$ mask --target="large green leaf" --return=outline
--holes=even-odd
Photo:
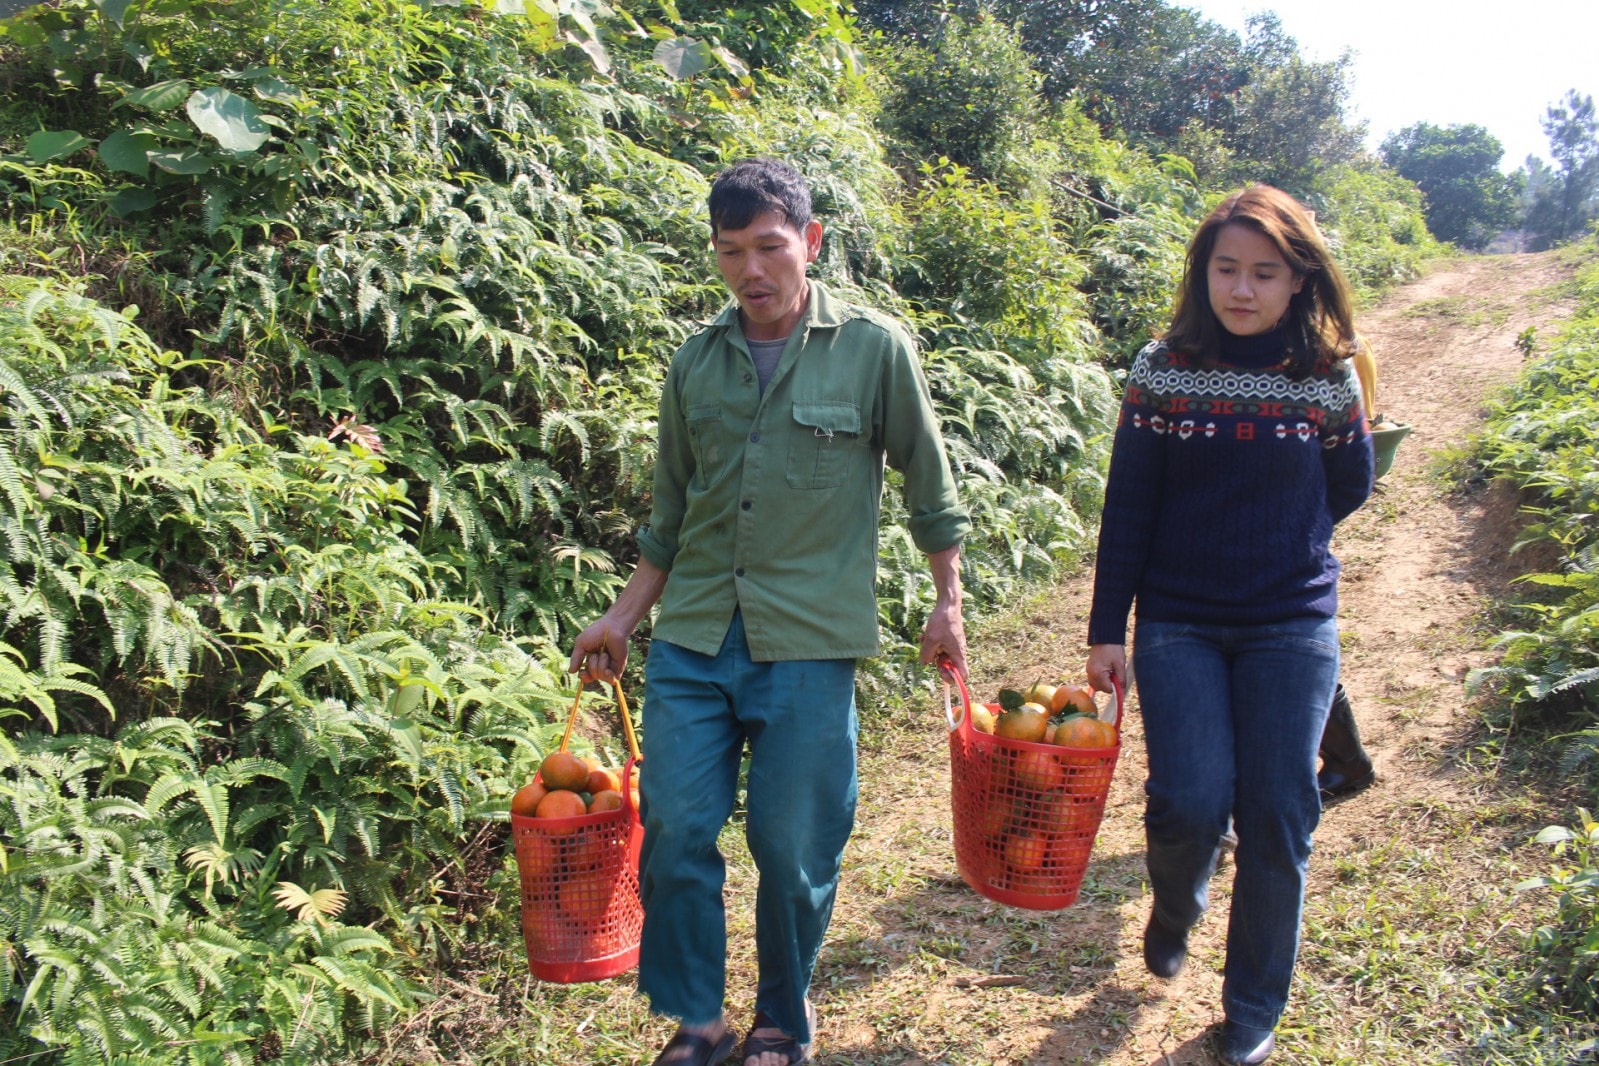
[[[102,162],[112,171],[128,173],[143,177],[149,176],[149,154],[158,149],[159,143],[154,136],[125,129],[114,132],[101,142],[97,149]]]
[[[27,154],[34,163],[39,164],[71,154],[89,146],[91,142],[76,131],[63,130],[61,131],[41,131],[29,136],[26,145]]]
[[[681,80],[689,78],[709,68],[715,59],[711,49],[703,42],[691,37],[684,36],[668,41],[663,41],[657,44],[653,52],[653,59],[660,64],[675,78]]]
[[[180,79],[159,82],[128,94],[112,105],[113,109],[127,105],[137,106],[152,111],[165,111],[177,106],[186,98],[189,92],[189,82]]]
[[[226,150],[239,153],[255,151],[271,136],[258,109],[246,99],[220,87],[212,87],[195,91],[188,99],[186,109],[190,118],[201,131],[214,139]]]
[[[94,0],[96,6],[106,18],[118,26],[122,28],[127,9],[131,6],[132,0]]]
[[[109,200],[109,204],[113,212],[120,217],[126,217],[131,214],[152,208],[158,200],[157,194],[152,190],[144,188],[124,188]]]
[[[161,169],[170,173],[188,175],[204,173],[211,168],[211,159],[193,148],[177,151],[151,152],[148,160]]]

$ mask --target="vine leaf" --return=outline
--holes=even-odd
[[[189,175],[204,173],[211,168],[211,159],[194,149],[186,149],[178,151],[153,152],[149,154],[149,161],[161,169],[170,173]]]
[[[36,164],[42,164],[54,159],[69,155],[89,146],[91,142],[77,131],[63,130],[61,131],[42,131],[35,133],[28,138],[26,146],[29,157]]]
[[[159,82],[130,93],[112,105],[113,110],[128,104],[156,112],[170,110],[184,101],[189,94],[190,88],[187,80],[176,79]]]
[[[138,212],[148,210],[158,202],[158,195],[153,190],[129,187],[122,189],[109,199],[109,207],[119,217],[125,217]]]
[[[676,79],[685,80],[709,68],[714,58],[712,50],[703,42],[692,37],[682,36],[671,40],[658,42],[653,52],[653,59],[660,64]]]
[[[149,155],[158,148],[158,140],[149,134],[124,129],[116,131],[100,142],[97,151],[102,161],[110,170],[133,174],[141,178],[147,177],[149,172]]]
[[[123,26],[127,9],[131,6],[132,0],[94,0],[96,6],[106,18],[120,28]]]
[[[259,110],[246,99],[219,86],[195,91],[188,99],[186,109],[190,118],[201,132],[213,138],[227,151],[238,153],[254,152],[271,136]]]

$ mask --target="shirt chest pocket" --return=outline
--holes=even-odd
[[[725,460],[725,444],[722,431],[722,412],[719,404],[699,404],[689,406],[685,412],[686,429],[695,463],[693,480],[696,487],[703,490],[709,486],[714,473],[720,469]]]
[[[787,483],[793,489],[825,489],[837,487],[845,481],[857,450],[856,444],[861,430],[860,408],[855,404],[847,401],[806,401],[793,403],[792,411],[796,427],[790,445],[787,468]]]

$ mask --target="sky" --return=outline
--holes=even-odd
[[[1186,7],[1243,36],[1247,16],[1269,10],[1277,12],[1285,32],[1297,40],[1302,54],[1315,60],[1332,60],[1347,47],[1355,52],[1346,118],[1368,122],[1368,146],[1375,150],[1386,135],[1423,121],[1439,126],[1471,124],[1482,126],[1505,147],[1500,169],[1513,172],[1531,154],[1552,162],[1541,122],[1549,105],[1562,101],[1570,88],[1599,99],[1599,0],[1340,0],[1174,0],[1175,5]]]

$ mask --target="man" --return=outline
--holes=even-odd
[[[645,913],[638,981],[653,1009],[682,1023],[655,1063],[694,1066],[721,1062],[738,1041],[723,1012],[726,946],[718,833],[732,813],[742,748],[749,745],[746,836],[760,875],[755,911],[759,974],[755,1018],[742,1050],[744,1066],[791,1066],[810,1057],[816,1020],[807,990],[831,914],[842,853],[853,826],[856,792],[855,659],[877,652],[877,531],[885,461],[903,473],[910,534],[929,558],[938,599],[920,643],[923,663],[945,654],[965,673],[958,547],[971,525],[960,504],[927,389],[906,330],[889,317],[842,302],[805,274],[821,249],[822,225],[812,217],[809,186],[792,166],[764,159],[736,164],[717,177],[708,198],[713,249],[734,303],[676,353],[663,388],[652,512],[637,537],[642,559],[614,605],[576,639],[570,668],[607,681],[624,667],[629,634],[659,600],[645,676],[642,891]]]

